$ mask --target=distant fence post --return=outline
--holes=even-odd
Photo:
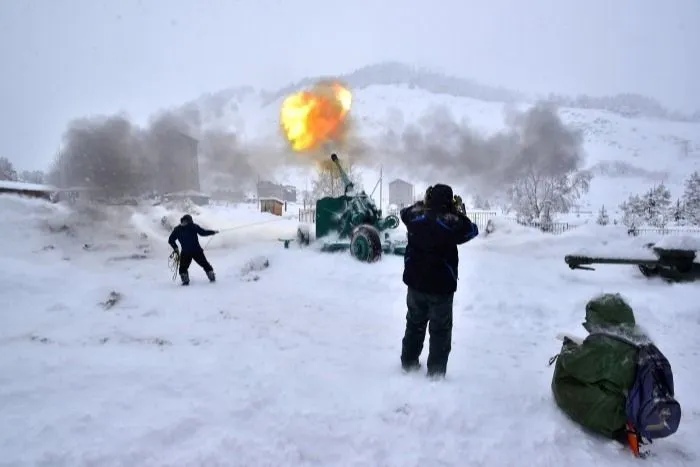
[[[309,208],[307,209],[300,209],[298,212],[298,218],[299,222],[304,223],[315,223],[315,209]]]

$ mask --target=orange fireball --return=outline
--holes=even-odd
[[[324,143],[330,141],[338,142],[344,135],[346,128],[346,117],[351,107],[352,96],[349,90],[336,81],[318,83],[310,91],[301,91],[288,97],[283,101],[280,113],[280,123],[283,133],[294,151],[307,151],[316,149]]]

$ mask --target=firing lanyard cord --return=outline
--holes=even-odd
[[[170,255],[168,261],[168,267],[173,271],[173,275],[172,280],[176,282],[178,274],[180,259],[180,255],[178,251],[173,251]]]
[[[180,260],[180,255],[178,251],[173,251],[170,255],[168,259],[168,266],[173,272],[172,280],[176,281],[178,276]],[[263,221],[247,224],[237,226],[225,229],[219,230],[219,233],[226,232],[257,225],[265,224],[273,222],[277,222],[282,220],[286,220],[286,217],[281,219],[276,219]],[[214,236],[211,236],[202,249],[206,250]]]
[[[282,218],[280,219],[275,219],[263,221],[240,225],[233,227],[225,229],[219,230],[219,233],[231,231],[240,229],[268,223],[277,222],[284,220],[289,220],[286,218]],[[214,236],[211,236],[202,249],[206,250],[212,240],[213,240]]]

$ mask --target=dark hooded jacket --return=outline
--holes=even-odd
[[[408,242],[405,250],[403,282],[412,289],[429,294],[448,294],[456,292],[459,260],[457,246],[469,241],[478,235],[478,228],[468,217],[454,209],[453,193],[449,186],[438,184],[432,188],[433,195],[424,202],[419,202],[400,211],[401,221],[406,225]]]
[[[582,326],[590,333],[580,346],[566,338],[557,359],[551,387],[557,405],[572,419],[587,429],[610,438],[616,438],[626,424],[625,407],[627,392],[635,379],[637,349],[631,345],[606,334],[619,335],[633,342],[644,343],[649,339],[637,328],[633,311],[619,294],[604,294],[589,301],[586,306],[586,319]]]
[[[182,253],[197,253],[203,251],[198,238],[199,235],[204,236],[210,236],[216,234],[216,231],[204,229],[200,226],[192,221],[191,216],[187,215],[181,219],[185,223],[175,227],[168,239],[168,242],[173,249],[177,249],[176,241],[180,242]]]

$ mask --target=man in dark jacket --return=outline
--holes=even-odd
[[[427,372],[429,377],[440,377],[445,375],[448,358],[451,348],[453,317],[453,297],[457,287],[458,271],[458,256],[457,245],[464,244],[478,235],[478,227],[456,206],[452,188],[441,183],[426,190],[425,200],[401,210],[400,216],[408,231],[408,243],[405,251],[403,281],[408,287],[406,325],[402,346],[401,363],[405,372],[420,369],[419,358],[422,351],[428,324],[430,333]]]
[[[208,261],[199,242],[198,235],[205,236],[216,235],[218,231],[204,229],[194,222],[190,215],[186,214],[181,219],[180,225],[176,226],[169,237],[168,242],[175,252],[179,254],[179,272],[183,285],[189,285],[189,279],[188,270],[193,260],[206,272],[207,276],[211,282],[215,282],[215,274],[211,265]],[[180,242],[181,248],[181,252],[177,247],[176,240]]]
[[[551,388],[557,405],[572,419],[587,429],[606,437],[626,442],[625,426],[627,422],[625,412],[626,395],[635,378],[637,349],[633,345],[610,336],[620,336],[629,341],[641,344],[649,342],[648,337],[637,328],[633,311],[619,294],[604,294],[590,300],[586,306],[586,317],[583,326],[591,334],[581,342],[565,336],[561,351],[557,357]]]

